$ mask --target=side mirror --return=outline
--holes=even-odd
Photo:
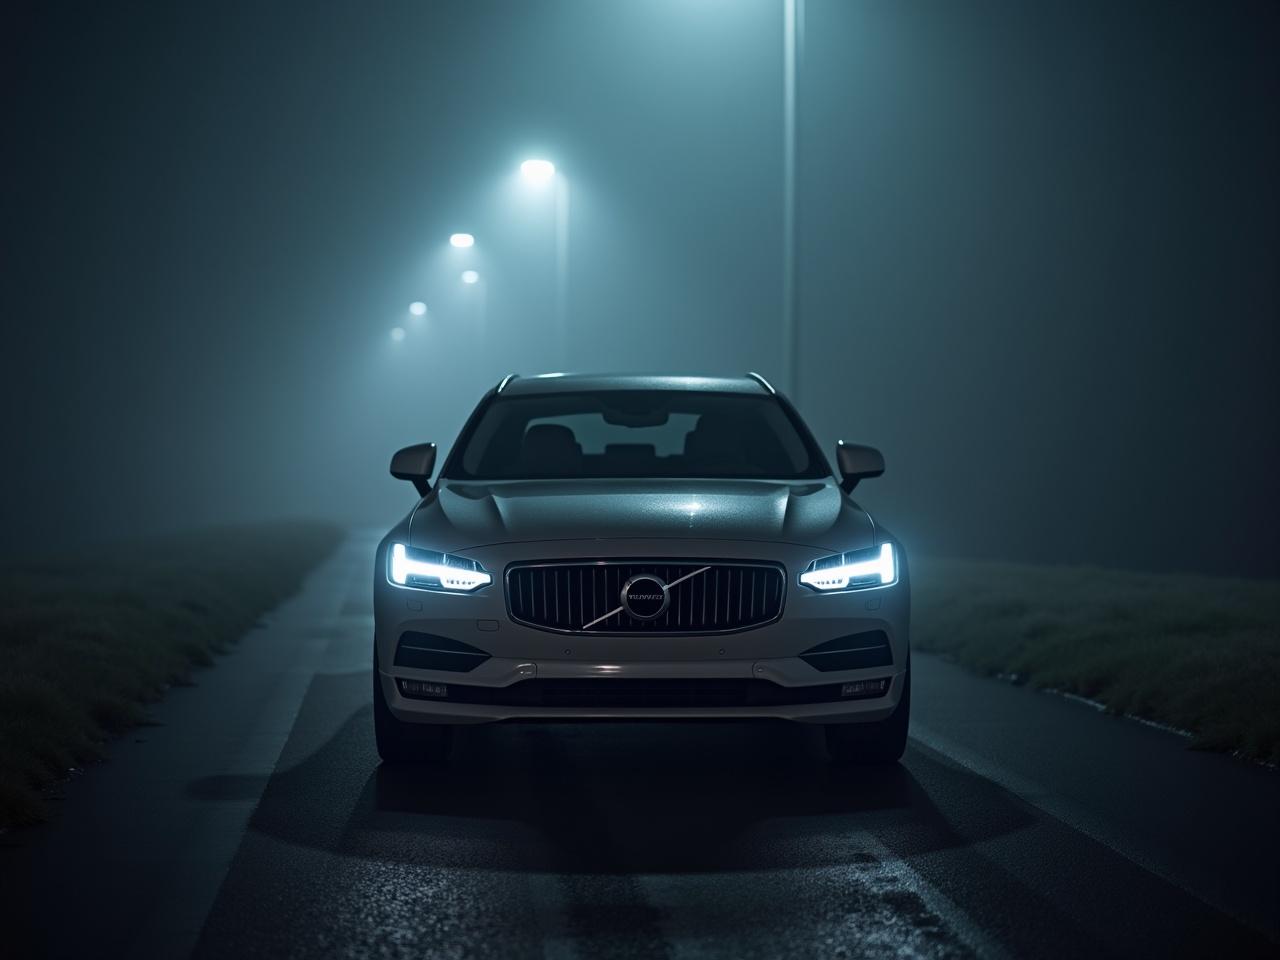
[[[879,450],[873,447],[839,441],[837,445],[837,456],[838,468],[843,480],[841,487],[847,492],[852,491],[862,479],[877,477],[883,474],[885,469],[884,457]]]
[[[395,478],[412,482],[420,496],[425,496],[431,489],[430,481],[436,457],[436,443],[422,443],[403,448],[395,453],[390,463],[390,473]]]

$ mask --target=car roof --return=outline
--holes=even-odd
[[[512,375],[504,379],[497,388],[498,393],[507,396],[585,392],[655,390],[749,394],[753,395],[772,394],[773,390],[763,378],[753,374],[740,377],[719,377],[684,375],[642,374],[584,374],[550,373],[527,377]]]

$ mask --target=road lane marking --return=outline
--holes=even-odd
[[[1152,861],[1128,849],[1121,830],[1104,819],[1086,810],[1080,805],[1066,799],[1039,783],[1021,776],[1001,765],[987,759],[913,719],[910,725],[910,739],[977,775],[997,785],[1043,813],[1091,839],[1151,874],[1169,883],[1215,911],[1223,911],[1222,907],[1207,900],[1190,887]],[[1249,923],[1245,918],[1235,917],[1242,922]]]

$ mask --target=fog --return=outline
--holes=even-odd
[[[505,373],[562,370],[762,373],[792,393],[827,449],[839,438],[881,446],[889,472],[859,488],[859,500],[920,553],[1254,575],[1277,575],[1280,358],[1280,7],[1273,3],[808,1],[799,95],[799,384],[782,370],[782,0],[459,1],[393,4],[33,4],[6,15],[3,336],[0,340],[6,549],[75,551],[76,543],[228,520],[315,515],[353,524],[387,524],[412,505],[412,489],[386,475],[394,448],[427,439],[447,447],[474,402]],[[566,336],[558,334],[555,196],[520,183],[518,162],[535,154],[553,159],[569,185]],[[456,230],[476,235],[470,251],[447,245]]]

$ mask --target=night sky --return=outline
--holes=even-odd
[[[447,445],[475,401],[507,371],[577,370],[763,373],[782,384],[782,0],[461,0],[404,4],[33,4],[3,14],[5,160],[0,387],[3,391],[5,549],[69,552],[80,542],[220,521],[303,515],[382,525],[409,509],[413,492],[385,472],[394,448],[426,439]],[[916,552],[1260,576],[1279,574],[1280,404],[1280,6],[1272,2],[990,2],[809,0],[800,93],[800,407],[828,449],[837,437],[882,447],[889,469],[858,496]],[[571,184],[567,349],[555,335],[554,202],[518,184],[517,164],[532,154],[552,158]],[[452,231],[475,233],[473,251],[450,249]],[[457,280],[464,267],[482,274],[474,288]]]

